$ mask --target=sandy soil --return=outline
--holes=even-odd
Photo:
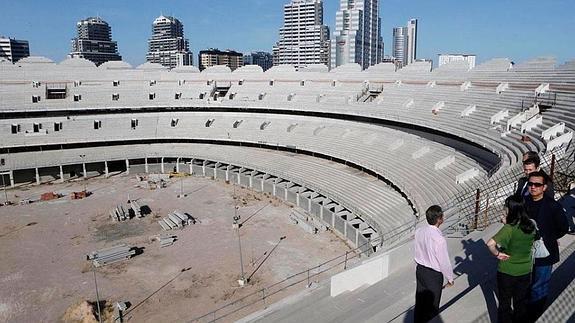
[[[8,191],[8,198],[15,202],[25,199],[38,200],[43,193],[52,191],[66,195],[58,200],[34,202],[30,204],[0,207],[0,322],[59,322],[68,308],[84,300],[95,301],[94,274],[86,256],[89,252],[122,243],[141,248],[142,253],[128,260],[95,269],[100,299],[110,304],[125,300],[132,304],[128,322],[176,322],[187,321],[225,304],[341,254],[350,248],[330,231],[311,236],[289,220],[291,207],[265,195],[218,181],[195,177],[172,179],[167,188],[150,190],[132,174],[55,184],[22,187]],[[111,220],[107,213],[115,206],[130,199],[138,199],[140,205],[148,205],[152,212],[143,219],[134,219],[119,223]],[[175,209],[192,214],[199,222],[182,230],[164,232],[156,221]],[[250,284],[240,289],[236,280],[240,277],[238,237],[232,225],[235,204],[244,223],[240,230],[245,276],[251,276]],[[171,247],[162,248],[152,238],[162,233],[176,235],[178,239]],[[85,184],[93,194],[84,200],[70,200],[69,192],[82,190]],[[176,197],[182,189],[188,195],[183,198]],[[264,259],[264,263],[252,274]]]

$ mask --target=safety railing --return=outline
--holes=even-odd
[[[374,239],[369,239],[364,243],[354,249],[347,251],[343,254],[312,267],[289,276],[282,280],[248,294],[238,299],[224,305],[201,316],[194,318],[188,322],[214,322],[235,315],[244,315],[251,311],[255,311],[270,304],[274,296],[289,289],[293,290],[298,286],[302,288],[310,287],[312,283],[318,283],[323,273],[329,278],[333,273],[346,269],[352,260],[364,257],[370,257],[373,253],[372,245],[377,244],[383,245],[384,244],[393,245],[399,242],[411,232],[415,229],[416,221],[410,222],[387,232]]]
[[[449,226],[444,229],[445,234],[452,236],[464,236],[474,230],[481,230],[492,224],[501,220],[503,209],[503,201],[515,192],[517,180],[522,176],[522,164],[518,163],[490,178],[489,181],[478,187],[467,190],[456,195],[450,199],[451,202],[448,208],[452,208],[454,213],[458,214],[456,219],[451,221]],[[559,193],[568,191],[568,184],[575,179],[575,149],[566,149],[570,153],[564,154],[558,151],[541,155],[541,168],[550,175],[553,180],[556,193]]]

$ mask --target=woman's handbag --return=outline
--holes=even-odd
[[[545,245],[543,240],[541,236],[540,235],[539,239],[535,240],[533,244],[533,257],[536,258],[545,258],[549,256],[550,254]],[[536,231],[538,236],[539,235],[539,231],[537,225],[537,223],[533,220],[532,220],[535,226]]]

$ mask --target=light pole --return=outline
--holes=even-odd
[[[99,323],[102,323],[101,309],[100,306],[99,295],[97,282],[96,275],[95,267],[92,261],[92,271],[93,271],[95,287],[97,304],[98,315]]]
[[[242,254],[241,241],[240,231],[241,223],[238,221],[242,218],[237,214],[238,208],[235,191],[235,183],[234,186],[233,196],[234,200],[234,205],[233,227],[237,232],[238,240],[239,254],[240,262],[241,276],[239,280],[238,279],[238,283],[240,287],[244,286],[247,281],[245,278],[243,263],[243,258]]]
[[[5,205],[8,205],[8,198],[6,188],[5,180],[4,178],[5,174],[3,172],[0,176],[2,177],[2,181],[3,189],[5,197]]]
[[[83,173],[84,187],[84,191],[87,195],[87,185],[85,181],[87,180],[87,175],[86,170],[85,159],[86,155],[84,154],[79,155],[79,156],[82,160]]]
[[[241,276],[238,282],[240,286],[244,286],[247,281],[246,281],[244,272],[243,261],[242,250],[241,245],[240,230],[241,223],[239,223],[239,221],[241,217],[237,215],[233,217],[233,226],[237,232],[238,238],[239,255],[240,261]]]

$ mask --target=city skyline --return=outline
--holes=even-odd
[[[114,31],[114,40],[118,42],[118,49],[125,61],[135,66],[145,62],[150,22],[161,14],[177,16],[186,27],[186,36],[190,41],[192,53],[207,48],[233,49],[240,52],[263,51],[270,52],[279,38],[278,31],[283,22],[283,6],[289,0],[197,1],[172,1],[165,5],[150,1],[141,1],[137,7],[130,2],[106,1],[95,3],[66,2],[66,12],[57,9],[61,6],[50,3],[23,0],[3,3],[4,14],[0,20],[0,35],[29,41],[31,55],[47,57],[57,62],[64,60],[69,52],[70,41],[75,35],[75,22],[90,16],[98,16],[107,21]],[[528,0],[519,2],[490,0],[462,5],[450,0],[439,3],[430,3],[423,1],[404,2],[397,0],[383,0],[380,5],[380,16],[382,20],[382,35],[385,45],[385,55],[391,55],[392,27],[403,25],[410,18],[418,18],[418,57],[436,60],[439,53],[455,53],[476,54],[478,63],[497,57],[507,57],[518,62],[539,56],[555,56],[559,63],[575,58],[575,50],[569,33],[560,31],[570,29],[574,20],[571,14],[575,9],[575,3],[567,0],[550,0],[544,6],[554,10],[544,10],[538,1]],[[324,23],[329,26],[333,36],[338,0],[324,0]]]

